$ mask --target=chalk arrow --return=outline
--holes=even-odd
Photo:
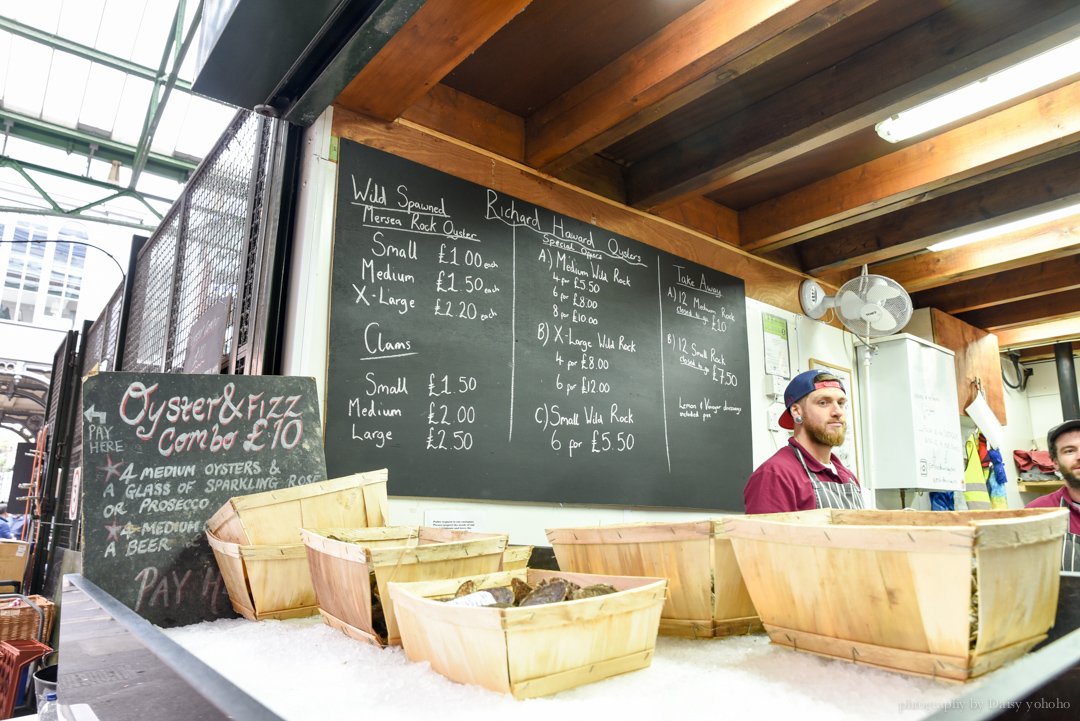
[[[357,298],[355,302],[358,304],[362,299],[367,306],[371,305],[365,296],[366,289],[366,285],[362,288],[357,288],[356,284],[352,284],[353,289],[357,292]]]
[[[96,418],[98,423],[106,423],[106,413],[97,411],[96,412],[94,404],[84,412],[84,416],[89,423],[94,423]]]

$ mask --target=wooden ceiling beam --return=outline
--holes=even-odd
[[[524,159],[524,119],[518,116],[440,83],[406,110],[401,117],[453,137],[519,162]]]
[[[889,277],[900,283],[910,294],[968,279],[981,277],[1041,262],[1046,262],[1073,255],[1080,250],[1080,216],[1075,216],[1067,221],[1060,221],[949,250],[921,253],[913,256],[871,266],[869,271]]]
[[[657,208],[696,194],[707,194],[824,146],[837,139],[868,128],[892,114],[970,82],[1075,34],[1066,28],[1080,22],[1080,9],[1068,0],[1057,0],[1034,8],[1008,0],[979,0],[978,8],[961,1],[844,60],[735,115],[717,119],[715,123],[635,164],[628,175],[629,198],[636,207]]]
[[[1039,346],[1029,346],[1018,350],[1020,357],[1020,362],[1031,362],[1055,359],[1055,351],[1053,345],[1041,345]],[[1080,354],[1080,342],[1072,342],[1074,356]]]
[[[428,166],[565,215],[586,221],[688,259],[744,279],[747,297],[793,312],[799,311],[798,290],[805,274],[763,259],[674,222],[625,206],[522,165],[402,119],[392,123],[383,122],[339,108],[334,108],[332,133]],[[827,285],[826,292],[836,292],[835,288]]]
[[[946,188],[962,188],[993,175],[1005,167],[1035,158],[1080,141],[1080,80],[1006,109],[747,209],[740,217],[744,249],[761,252],[795,243],[817,234],[881,214],[941,194]]]
[[[455,67],[525,8],[532,0],[426,0],[411,18],[360,71],[338,97],[336,102],[343,107],[383,120],[394,120],[434,87]]]
[[[655,214],[686,226],[700,231],[734,246],[739,246],[738,225],[738,215],[736,211],[701,197],[689,199],[683,203],[660,210]]]
[[[1012,328],[999,330],[994,332],[998,339],[1000,350],[1044,345],[1050,343],[1072,341],[1080,337],[1080,316],[1071,318],[1055,320],[1044,323],[1033,323]]]
[[[1075,253],[1070,257],[1039,263],[934,288],[912,294],[912,299],[916,307],[934,307],[953,315],[1034,298],[1045,298],[1052,293],[1080,288],[1080,253]],[[1044,308],[1050,301],[1046,299],[1042,301]]]
[[[847,15],[879,0],[707,0],[527,118],[526,164],[553,174],[574,164],[732,80],[824,30]]]
[[[1080,289],[1073,289],[1051,294],[984,308],[960,314],[957,317],[967,323],[990,331],[994,331],[1022,324],[1029,324],[1033,321],[1057,320],[1080,315]]]
[[[797,245],[803,270],[813,275],[885,261],[926,247],[940,241],[1007,222],[1080,202],[1080,150],[1068,155],[997,178],[976,186],[933,198],[925,202],[811,238]]]

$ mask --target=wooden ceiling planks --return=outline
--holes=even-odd
[[[767,251],[793,243],[855,217],[865,218],[880,214],[894,204],[927,198],[926,194],[972,183],[981,176],[991,175],[1004,166],[1080,141],[1080,80],[1066,86],[897,151],[744,211],[741,220],[744,248],[754,251]]]
[[[527,163],[548,172],[558,172],[599,151],[635,131],[666,116],[828,27],[849,5],[853,11],[870,4],[871,0],[708,0],[530,116],[527,121]]]
[[[933,307],[952,314],[958,314],[1035,298],[1043,298],[1039,304],[1045,309],[1045,304],[1050,300],[1043,297],[1059,292],[1080,288],[1080,253],[1046,262],[1037,263],[976,278],[960,281],[912,294],[913,302],[919,307]]]
[[[338,98],[338,102],[351,109],[384,120],[393,120],[426,94],[455,67],[525,8],[532,0],[470,0],[466,4],[455,0],[427,0],[402,28],[353,79]]]
[[[629,217],[663,219],[663,238],[676,226],[688,230],[667,240],[674,252],[711,257],[719,246],[739,250],[738,265],[754,275],[753,254],[770,269],[752,282],[760,297],[771,294],[788,308],[804,271],[835,287],[865,264],[905,285],[919,307],[939,307],[984,328],[1009,326],[1013,317],[1047,318],[1046,332],[1061,330],[1053,307],[1070,307],[1075,278],[1080,239],[1073,220],[964,248],[927,254],[929,244],[1004,221],[1080,201],[1080,77],[1074,77],[919,139],[890,146],[873,134],[873,125],[890,113],[970,81],[1080,33],[1080,5],[1073,0],[767,0],[600,0],[586,5],[573,0],[482,0],[464,5],[451,0],[429,0],[342,92],[337,105],[383,121],[403,120],[430,135],[535,169],[535,179],[649,212]],[[766,279],[791,285],[765,292]],[[790,267],[793,275],[775,275],[778,267]]]

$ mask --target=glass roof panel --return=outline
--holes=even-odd
[[[8,73],[12,35],[8,32],[0,31],[0,97],[4,97],[4,90],[6,86],[6,77]]]
[[[148,77],[130,74],[55,46],[50,38],[29,40],[16,33],[0,31],[0,112],[15,121],[3,142],[1,156],[129,188],[132,176],[131,164],[139,145],[156,83]],[[92,53],[109,55],[142,66],[144,75],[161,76],[156,86],[159,99],[164,93],[165,82],[175,69],[178,51],[191,30],[190,25],[199,6],[198,0],[36,0],[25,2],[0,1],[0,15]],[[195,96],[175,86],[169,95],[150,146],[155,154],[175,158],[181,172],[184,164],[196,165],[209,152],[236,113],[234,107]],[[54,176],[49,179],[33,177],[42,187],[63,197],[53,198],[62,205],[78,207],[114,192],[111,188],[79,183]],[[0,168],[0,207],[21,205],[44,208],[49,204],[12,168]],[[136,191],[174,199],[183,188],[175,179],[155,175],[153,164],[140,173]],[[105,202],[99,213],[116,206],[116,212],[144,217],[147,224],[156,225],[157,219],[141,201],[129,199]],[[97,143],[95,135],[108,142],[109,153],[127,158],[115,171],[109,158],[86,158],[87,143]],[[182,1],[184,10],[182,31],[168,54],[164,74],[158,73],[177,9]],[[48,146],[26,139],[38,119],[54,127]],[[193,77],[196,42],[190,44],[179,78],[190,83]],[[168,209],[162,201],[152,200],[161,213]]]
[[[135,43],[130,59],[141,65],[156,69],[160,66],[164,49],[168,41],[173,19],[176,11],[176,2],[159,4],[151,3],[147,5],[140,19],[140,26],[135,38]],[[178,48],[179,44],[174,43],[170,51],[170,62],[172,53]]]
[[[20,37],[13,37],[11,44],[3,105],[7,109],[39,117],[51,66],[52,50],[46,47]]]
[[[173,155],[175,150],[177,137],[181,131],[187,114],[187,109],[191,98],[189,94],[174,89],[170,95],[169,100],[160,118],[151,148],[154,152],[158,152],[169,155]]]
[[[106,67],[98,63],[92,63],[86,86],[79,118],[79,128],[93,132],[99,132],[106,137],[111,137],[118,109],[118,100],[122,91],[126,74],[115,69]]]
[[[142,0],[108,0],[105,5],[102,20],[94,47],[103,52],[130,60],[140,29],[140,25],[146,3]],[[162,37],[158,36],[157,41],[161,43]],[[160,3],[166,5],[171,3]]]
[[[177,154],[193,158],[203,158],[211,151],[222,131],[229,124],[236,113],[236,108],[193,95],[181,132],[177,140],[175,150]],[[198,122],[205,118],[205,123]]]
[[[105,0],[64,0],[58,26],[54,32],[58,35],[85,46],[94,47],[96,38],[100,27]]]
[[[10,2],[4,3],[3,14],[22,23],[49,33],[55,33],[58,26],[61,13],[62,0],[35,0],[31,2]]]
[[[74,127],[79,120],[79,112],[91,65],[91,61],[61,52],[54,52],[48,85],[43,103],[41,116],[43,120],[68,127]]]
[[[117,102],[118,106],[118,111],[113,132],[112,139],[133,146],[137,146],[142,132],[146,113],[150,99],[152,87],[152,83],[148,80],[127,74],[122,93]]]

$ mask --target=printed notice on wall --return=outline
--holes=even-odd
[[[790,378],[790,361],[788,343],[788,323],[784,318],[763,312],[762,320],[764,344],[765,374]]]
[[[86,577],[149,621],[167,627],[234,615],[218,568],[206,539],[206,522],[229,498],[325,480],[326,475],[315,379],[294,377],[117,373],[99,373],[84,383],[82,495],[84,525],[83,564]]]

